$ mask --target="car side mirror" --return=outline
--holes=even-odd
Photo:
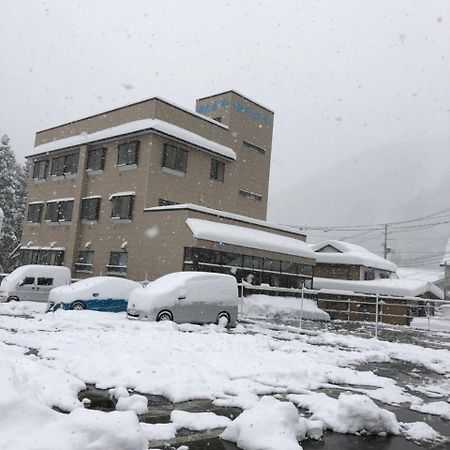
[[[93,293],[93,297],[98,297],[99,295],[99,293]]]

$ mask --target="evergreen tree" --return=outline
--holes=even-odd
[[[8,135],[3,135],[0,140],[0,207],[3,211],[4,215],[3,225],[0,231],[0,272],[9,272],[12,268],[12,263],[9,258],[12,251],[16,248],[20,241],[22,230],[26,196],[26,185],[27,175],[26,170],[17,163],[15,156],[11,149]]]

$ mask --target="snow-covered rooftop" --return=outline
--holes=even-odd
[[[374,294],[397,296],[416,297],[428,292],[433,293],[438,299],[444,299],[444,292],[434,284],[425,281],[405,279],[392,279],[360,280],[346,280],[326,278],[314,277],[314,288],[319,289],[346,291],[357,293]]]
[[[417,280],[423,281],[427,281],[432,283],[436,282],[440,280],[445,276],[443,270],[439,270],[422,268],[398,267],[397,271],[397,275],[399,279]]]
[[[263,227],[283,231],[303,236],[305,235],[297,229],[286,226],[276,224],[265,221],[247,216],[223,211],[195,204],[185,203],[184,204],[180,204],[161,206],[145,208],[144,210],[149,212],[154,211],[179,210],[189,210],[234,220],[241,222],[253,224]]]
[[[393,263],[371,252],[365,248],[355,244],[337,240],[328,240],[315,244],[309,245],[315,253],[315,257],[318,263],[358,265],[394,272],[397,270],[397,266]]]
[[[186,223],[195,238],[245,247],[310,258],[314,258],[314,254],[305,242],[292,238],[273,233],[248,228],[239,226],[209,221],[201,219],[187,218]]]
[[[42,144],[35,147],[33,153],[27,156],[32,156],[60,149],[68,148],[104,140],[124,135],[141,131],[152,130],[168,135],[193,145],[207,151],[231,160],[236,160],[236,154],[231,148],[205,138],[195,133],[167,122],[156,119],[142,119],[103,129],[92,133],[83,133],[76,135]]]

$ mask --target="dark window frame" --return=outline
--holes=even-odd
[[[169,206],[178,205],[179,203],[164,199],[160,198],[158,201],[158,206]]]
[[[162,167],[176,171],[182,173],[187,173],[188,151],[182,148],[178,147],[174,145],[165,143],[163,150]]]
[[[211,159],[210,174],[210,180],[213,180],[224,183],[225,166],[224,162],[214,158]]]
[[[117,149],[117,167],[129,166],[138,165],[140,141],[136,140],[125,142],[118,144]]]
[[[254,201],[258,201],[258,202],[262,201],[262,196],[258,194],[240,189],[239,191],[239,195],[250,200]]]
[[[47,202],[46,207],[45,222],[56,223],[72,222],[74,200],[66,200],[64,201],[51,201]]]
[[[101,201],[101,197],[94,197],[92,198],[85,198],[81,200],[80,219],[88,221],[98,221],[100,212]]]
[[[107,273],[109,275],[115,275],[126,276],[127,269],[128,265],[128,251],[111,251],[110,254],[109,264],[106,265]],[[125,261],[121,261],[122,257],[124,257]]]
[[[100,171],[104,170],[106,157],[106,152],[107,150],[105,146],[100,148],[94,148],[89,150],[87,155],[86,166],[86,171]],[[96,156],[100,154],[100,157]]]
[[[35,180],[43,180],[47,179],[48,172],[49,160],[46,159],[44,160],[35,161],[33,166],[33,170],[32,179]],[[41,170],[42,165],[44,166],[43,173],[42,172],[42,168]]]
[[[111,206],[112,204],[111,213],[111,218],[114,220],[132,220],[133,216],[133,210],[135,198],[135,195],[119,195],[111,198]],[[128,201],[124,199],[129,199],[129,203],[126,212],[123,203]],[[115,215],[118,211],[119,215]],[[117,203],[120,202],[120,204]]]
[[[52,176],[63,176],[76,174],[78,173],[79,159],[79,152],[74,152],[63,155],[56,156],[52,158],[52,162],[51,173]]]
[[[261,154],[265,154],[266,153],[266,149],[250,142],[244,140],[243,143],[244,146]]]
[[[94,250],[79,250],[76,261],[74,264],[75,272],[82,273],[93,273]]]
[[[28,223],[41,223],[42,221],[43,212],[44,208],[44,204],[45,203],[42,202],[38,203],[32,203],[28,205],[27,220]],[[38,209],[37,213],[33,210]]]

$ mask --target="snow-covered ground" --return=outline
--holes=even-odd
[[[222,430],[221,438],[235,442],[244,450],[300,449],[303,439],[320,439],[325,428],[337,433],[376,434],[391,434],[418,441],[442,442],[445,438],[423,421],[409,423],[401,422],[390,409],[393,405],[404,404],[417,414],[431,414],[445,418],[449,416],[450,380],[450,351],[423,347],[407,343],[395,343],[327,332],[303,332],[293,327],[273,327],[265,322],[241,324],[229,331],[215,325],[177,325],[170,322],[155,323],[126,320],[125,315],[92,311],[60,311],[46,314],[34,304],[0,304],[0,449],[58,450],[73,449],[144,450],[153,442],[173,439],[181,428],[194,430],[218,428]],[[245,411],[233,420],[211,413],[188,413],[174,409],[167,424],[144,424],[139,421],[140,415],[153,409],[145,394],[160,395],[175,403],[195,399],[210,399],[215,405],[240,407]],[[417,378],[416,384],[401,385],[368,369],[371,363],[395,364],[401,361],[434,374],[435,379]],[[78,393],[85,389],[87,383],[108,391],[116,402],[116,411],[105,412],[88,409],[89,402],[79,400]],[[328,390],[332,388],[341,392],[335,399]]]

